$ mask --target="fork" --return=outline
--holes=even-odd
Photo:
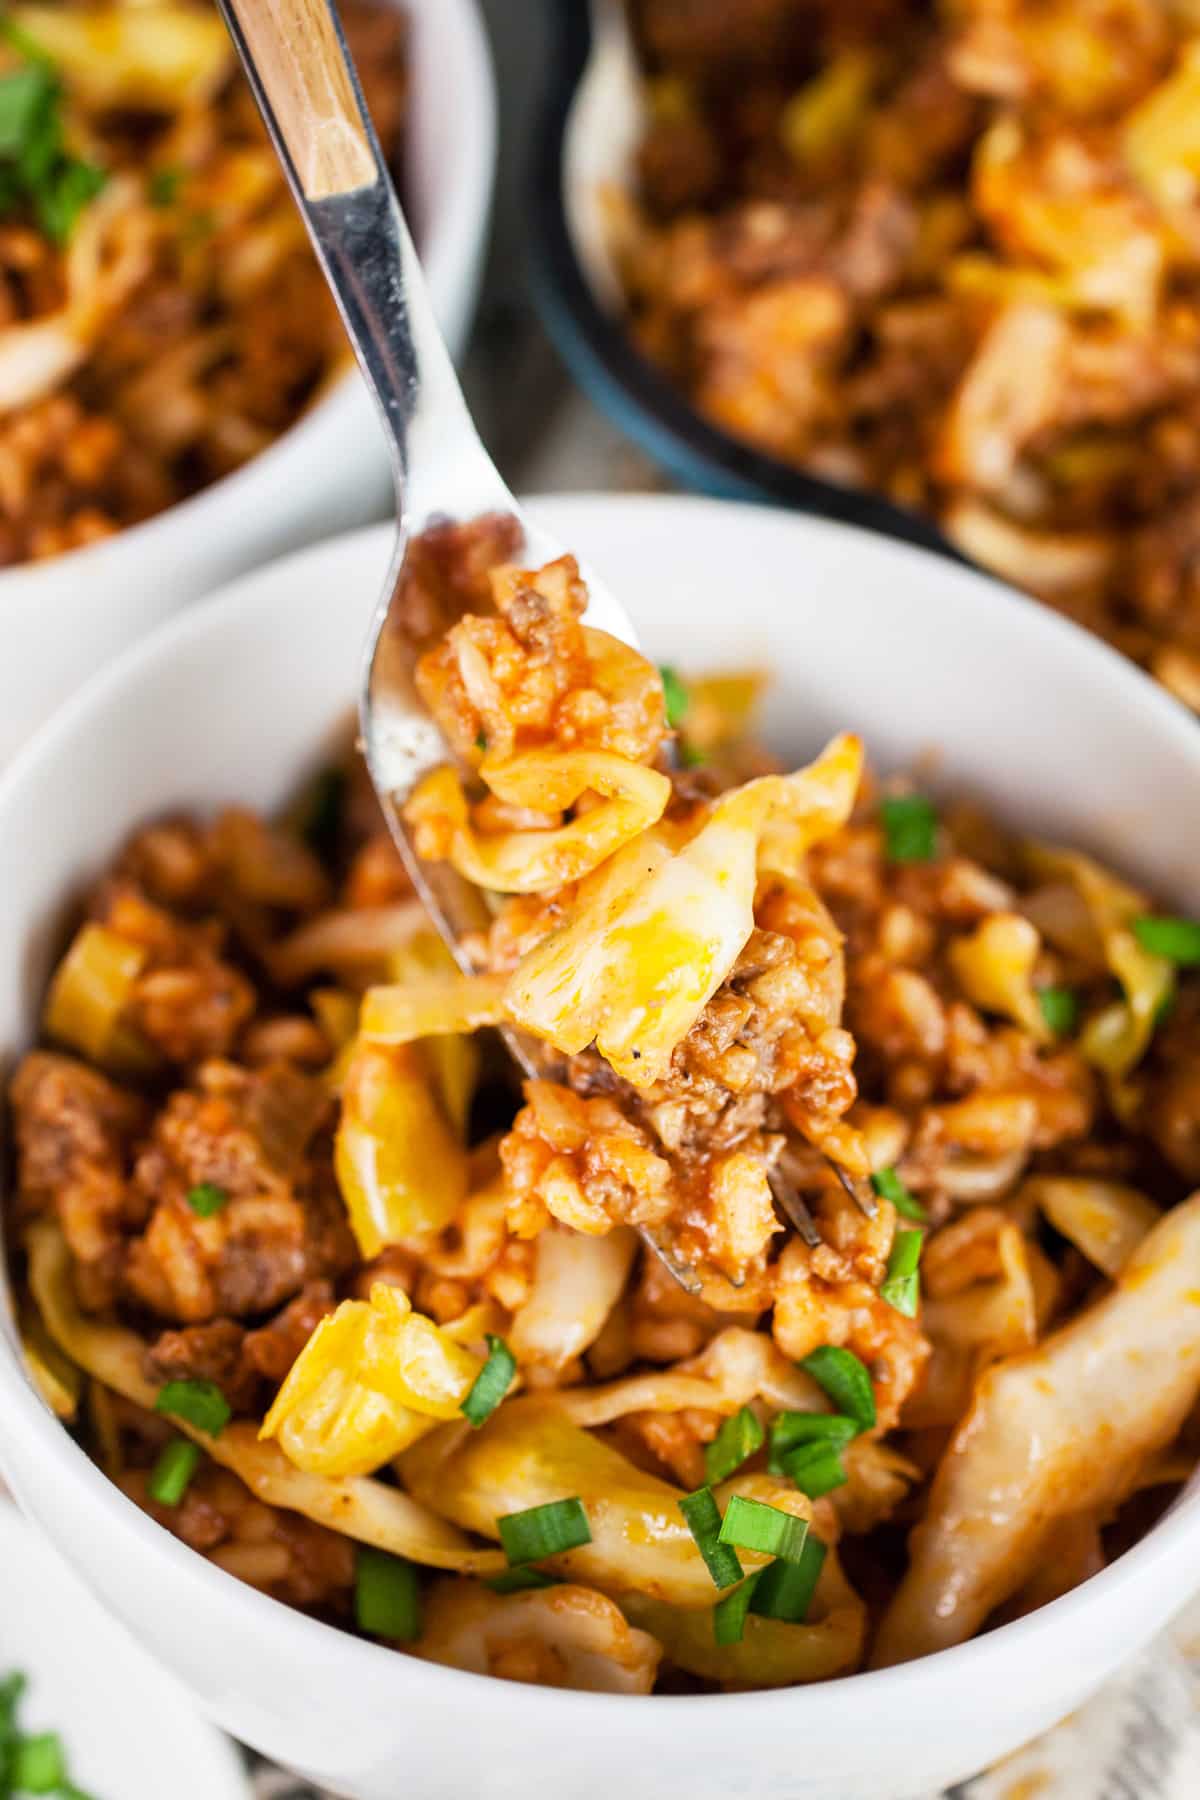
[[[403,806],[422,776],[449,760],[449,748],[413,687],[416,647],[396,615],[409,546],[432,523],[499,513],[515,516],[525,536],[525,552],[534,565],[554,561],[564,550],[523,513],[481,443],[434,318],[420,266],[368,114],[339,19],[329,0],[218,0],[383,423],[395,481],[398,527],[396,545],[366,645],[360,715],[363,745],[374,788],[417,893],[460,967],[473,972],[462,942],[491,918],[482,894],[447,865],[426,863],[418,856],[403,817]],[[588,589],[587,622],[636,648],[633,622],[605,585],[587,568],[581,570]],[[532,1076],[562,1071],[544,1047],[519,1032],[504,1032],[514,1059]],[[697,1293],[701,1281],[662,1234],[642,1227],[640,1235],[683,1287]],[[796,1190],[778,1176],[772,1183],[780,1205],[808,1243],[821,1242],[814,1223]],[[838,1171],[859,1205],[873,1205]]]

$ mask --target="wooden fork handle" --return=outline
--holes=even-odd
[[[262,99],[272,112],[305,198],[315,202],[371,186],[378,177],[376,156],[334,12],[327,0],[223,0],[223,9],[237,22],[250,54]]]

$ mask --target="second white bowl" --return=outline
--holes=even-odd
[[[0,766],[60,701],[113,655],[179,608],[236,575],[292,548],[381,517],[392,505],[387,453],[371,402],[355,370],[348,370],[317,404],[263,453],[237,471],[167,511],[96,545],[46,562],[0,570]],[[438,321],[455,355],[464,347],[474,310],[486,241],[496,150],[496,102],[490,54],[476,0],[379,0],[402,8],[411,18],[411,109],[403,171],[404,189]]]

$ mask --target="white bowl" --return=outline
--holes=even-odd
[[[649,1800],[665,1788],[703,1800],[898,1800],[968,1775],[1059,1719],[1146,1642],[1200,1584],[1200,1491],[1189,1496],[1116,1565],[1035,1615],[917,1664],[776,1694],[639,1699],[576,1695],[487,1681],[405,1658],[287,1611],[202,1561],[136,1511],[41,1407],[0,1330],[0,1460],[19,1499],[112,1609],[186,1682],[211,1716],[253,1745],[355,1799],[501,1800],[537,1789],[561,1800]],[[605,497],[537,502],[544,525],[590,560],[630,605],[650,653],[689,667],[761,661],[776,677],[767,731],[789,756],[809,753],[834,726],[858,725],[885,768],[937,751],[948,782],[969,787],[1004,816],[1097,849],[1182,906],[1200,907],[1194,819],[1200,776],[1200,731],[1172,700],[1094,639],[986,579],[904,547],[801,517],[676,498]],[[138,821],[165,809],[235,800],[269,808],[285,795],[354,691],[360,640],[388,559],[389,534],[376,530],[324,545],[253,575],[136,648],[66,707],[0,782],[0,1056],[30,1042],[64,903]]]
[[[0,570],[0,766],[62,699],[112,656],[179,608],[248,569],[297,546],[381,517],[391,507],[391,483],[383,438],[367,391],[352,368],[270,448],[234,473],[147,521],[100,543],[49,561]],[[474,310],[486,241],[496,149],[496,100],[489,48],[476,0],[385,0],[411,15],[412,103],[404,156],[403,185],[437,318],[454,353],[463,349]]]

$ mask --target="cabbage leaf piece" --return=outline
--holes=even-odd
[[[671,1663],[704,1679],[740,1687],[767,1688],[823,1680],[854,1672],[861,1662],[867,1625],[866,1608],[847,1581],[834,1548],[828,1548],[807,1621],[797,1624],[749,1614],[740,1643],[717,1645],[710,1616],[635,1595],[624,1596],[621,1606],[628,1619],[658,1639]]]
[[[1084,1057],[1118,1085],[1140,1061],[1150,1043],[1161,1007],[1175,985],[1172,963],[1142,948],[1132,929],[1132,921],[1150,909],[1146,898],[1085,854],[1044,845],[1029,846],[1028,854],[1034,873],[1049,880],[1068,882],[1082,897],[1101,947],[1105,964],[1122,988],[1124,997],[1089,1018],[1078,1039]]]
[[[479,1674],[507,1675],[518,1669],[518,1678],[585,1692],[648,1694],[652,1690],[662,1652],[656,1638],[630,1625],[614,1602],[593,1589],[569,1584],[499,1596],[477,1582],[446,1578],[433,1583],[424,1600],[424,1629],[415,1653],[427,1660]]]
[[[354,1234],[364,1258],[374,1258],[387,1243],[436,1233],[452,1220],[466,1194],[468,1182],[467,1154],[438,1103],[417,1045],[385,1046],[360,1042],[349,1054],[341,1079],[342,1105],[335,1142],[335,1171]],[[443,1041],[452,1045],[460,1041],[452,1037]]]
[[[288,1374],[260,1430],[260,1439],[277,1438],[288,1459],[304,1471],[338,1476],[372,1473],[440,1421],[455,1418],[482,1366],[482,1360],[423,1315],[415,1312],[402,1291],[379,1281],[372,1288],[369,1302],[346,1300],[317,1325]]]
[[[214,1438],[179,1418],[175,1428],[198,1443],[210,1459],[235,1474],[264,1503],[292,1511],[352,1539],[434,1568],[486,1577],[500,1573],[508,1564],[502,1550],[478,1547],[433,1507],[428,1507],[392,1486],[368,1477],[334,1478],[297,1469],[274,1443],[259,1441],[256,1423],[236,1419]],[[58,1224],[48,1219],[33,1222],[26,1235],[31,1292],[48,1332],[58,1347],[96,1382],[146,1410],[153,1410],[159,1389],[144,1376],[145,1342],[127,1327],[88,1318],[80,1312],[73,1290],[70,1253]]]
[[[661,817],[672,792],[667,776],[610,751],[534,749],[502,761],[486,758],[478,772],[497,799],[513,807],[555,815],[570,809],[586,792],[601,796],[601,802],[558,826],[485,832],[473,828],[459,771],[446,765],[423,779],[405,808],[405,817],[415,830],[418,851],[427,857],[445,839],[445,857],[464,878],[483,888],[504,893],[539,893],[583,878]]]
[[[925,1516],[911,1536],[909,1568],[883,1620],[873,1659],[880,1667],[923,1656],[972,1637],[991,1612],[1019,1590],[1037,1566],[1047,1535],[1066,1514],[1107,1511],[1132,1491],[1145,1464],[1173,1440],[1200,1394],[1200,1203],[1199,1193],[1166,1214],[1140,1242],[1110,1293],[1028,1353],[996,1363],[984,1373],[935,1476]]]
[[[855,736],[835,738],[814,763],[787,777],[767,776],[720,797],[697,834],[674,853],[660,838],[643,835],[598,872],[595,889],[582,891],[573,916],[526,955],[509,981],[504,1000],[512,1021],[572,1056],[592,1042],[619,1075],[641,1089],[663,1078],[673,1052],[730,971],[753,928],[759,842],[775,815],[792,824],[791,843],[797,854],[830,834],[849,817],[862,773],[862,745]]]
[[[547,1559],[547,1570],[619,1597],[632,1591],[685,1608],[711,1608],[715,1597],[712,1579],[677,1504],[684,1491],[634,1465],[614,1447],[564,1418],[550,1394],[510,1398],[478,1432],[449,1426],[419,1441],[400,1457],[398,1466],[409,1493],[466,1529],[495,1540],[498,1517],[575,1495],[583,1502],[592,1536],[589,1544]],[[787,1482],[762,1474],[742,1474],[715,1490],[720,1506],[735,1492],[763,1500],[811,1520],[812,1503]],[[741,1558],[747,1570],[762,1566],[769,1559],[747,1551]]]

